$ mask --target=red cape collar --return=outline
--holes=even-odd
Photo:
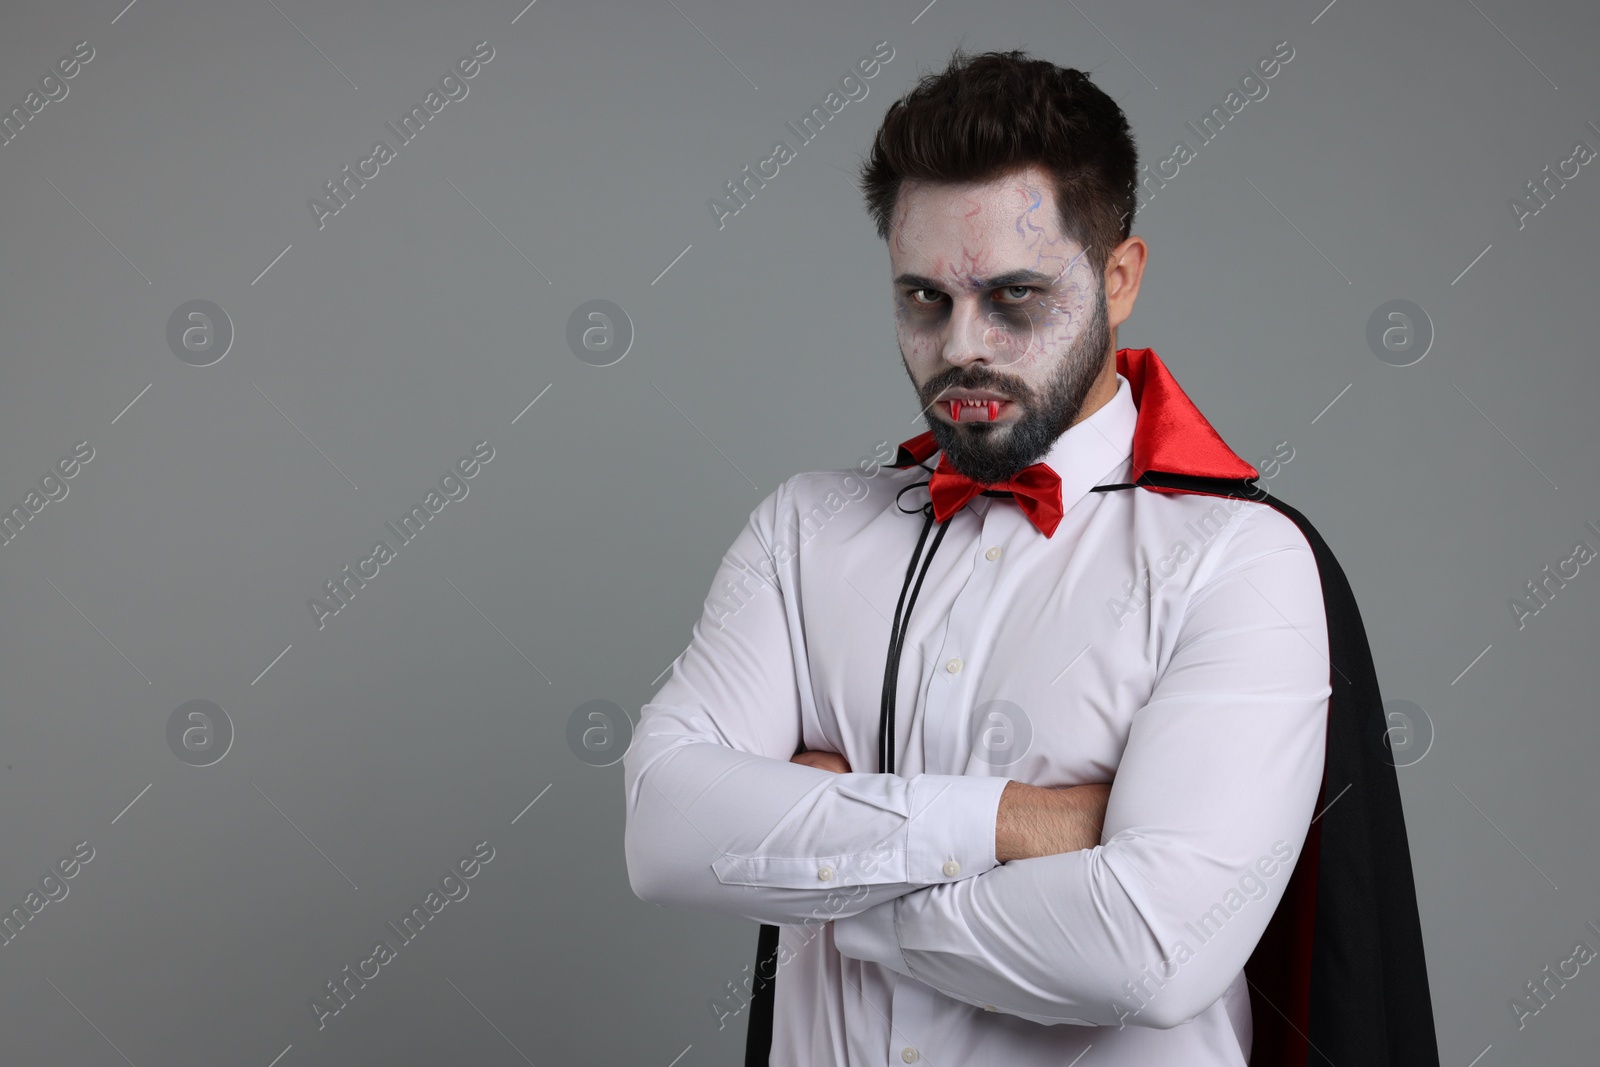
[[[1116,369],[1129,383],[1137,414],[1133,443],[1131,479],[1137,479],[1147,471],[1226,479],[1254,479],[1260,473],[1230,449],[1177,383],[1155,352],[1147,349],[1121,349],[1116,352]],[[931,429],[901,443],[896,459],[889,466],[899,468],[922,462],[939,449]]]

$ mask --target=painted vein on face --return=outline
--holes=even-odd
[[[1012,195],[1025,201],[1025,207],[1015,220],[1015,232],[1034,257],[1034,269],[1047,274],[1054,268],[1055,285],[1042,297],[1043,316],[1031,326],[1039,350],[1064,354],[1077,338],[1088,317],[1096,287],[1085,258],[1088,249],[1079,249],[1077,242],[1055,230],[1056,212],[1045,205],[1045,189],[1032,183],[1020,182],[1013,186]]]
[[[944,291],[980,294],[979,319],[963,314],[961,327],[978,334],[961,339],[963,348],[975,348],[985,353],[993,366],[1033,367],[1045,361],[1051,352],[1065,352],[1082,331],[1096,287],[1076,242],[1053,229],[1055,211],[1045,205],[1045,188],[1035,182],[1016,182],[1003,194],[968,194],[956,201],[962,245],[954,263],[935,257],[933,274]],[[902,293],[895,312],[902,350],[928,360],[944,347],[949,326],[948,296],[926,303],[918,291]],[[992,236],[1007,231],[1013,236],[1027,268],[1052,279],[1052,283],[1009,287],[999,292],[984,291],[984,279],[997,276],[1000,257],[1015,262]],[[896,246],[902,249],[913,242],[904,236],[904,224],[909,218],[909,201],[901,201]],[[1009,209],[1009,218],[998,217]]]

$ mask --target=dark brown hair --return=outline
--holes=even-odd
[[[990,52],[970,56],[957,47],[945,72],[924,75],[913,89],[889,107],[857,179],[880,238],[887,241],[900,184],[907,178],[943,183],[984,182],[1035,163],[1052,175],[1062,230],[1086,248],[1097,275],[1103,275],[1108,251],[1130,235],[1136,205],[1137,152],[1123,110],[1081,71],[1032,58],[1022,51]]]

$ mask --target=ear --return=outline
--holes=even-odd
[[[1146,243],[1138,235],[1132,235],[1118,245],[1108,254],[1103,282],[1106,299],[1108,327],[1113,330],[1130,316],[1139,291],[1148,250]]]

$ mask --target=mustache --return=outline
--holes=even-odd
[[[946,390],[953,389],[991,390],[1015,399],[1026,399],[1030,393],[1028,387],[1019,381],[996,376],[969,376],[958,373],[946,373],[934,377],[925,384],[922,391],[925,399],[930,401]]]

